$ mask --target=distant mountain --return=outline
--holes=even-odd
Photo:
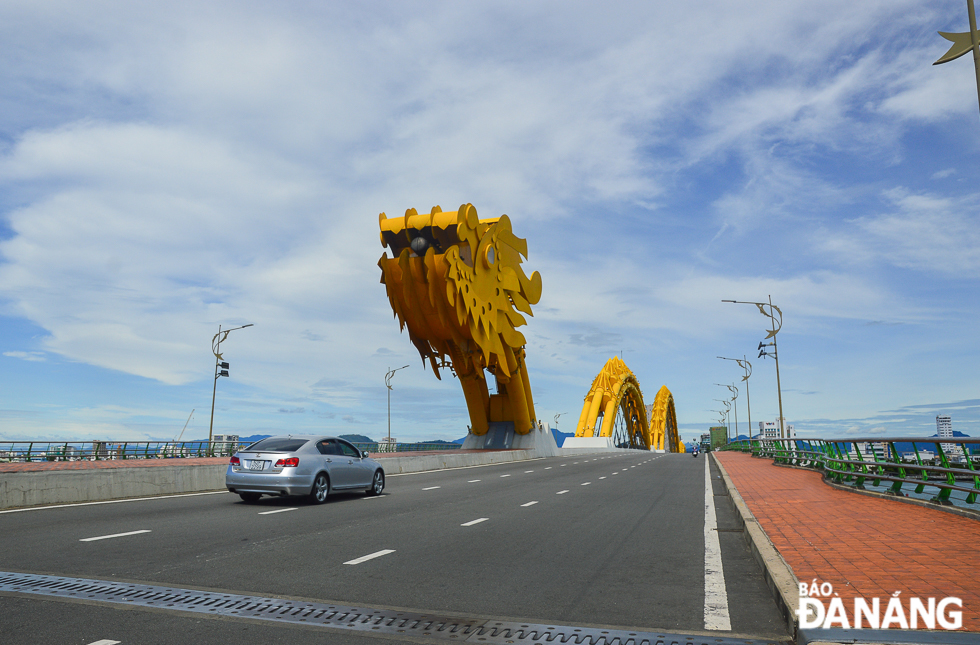
[[[339,438],[344,439],[352,443],[375,443],[374,440],[364,435],[356,434],[346,434],[344,435],[339,435]]]

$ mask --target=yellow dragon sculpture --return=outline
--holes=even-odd
[[[531,306],[538,303],[543,285],[538,271],[528,277],[521,268],[522,258],[527,258],[527,241],[514,235],[508,215],[481,220],[472,204],[463,204],[457,211],[444,212],[436,205],[428,215],[409,208],[403,217],[379,216],[381,244],[392,252],[378,260],[389,301],[402,330],[407,327],[411,341],[439,379],[440,369],[448,367],[459,378],[468,407],[472,434],[485,436],[492,422],[513,422],[515,433],[525,435],[533,429],[536,417],[525,361],[525,336],[516,329],[527,323],[523,313],[532,316]],[[494,374],[497,388],[495,395],[490,393],[484,371]]]

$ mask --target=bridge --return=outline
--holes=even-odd
[[[102,645],[163,642],[347,643],[414,642],[738,645],[800,642],[978,643],[980,596],[977,516],[834,489],[812,467],[819,458],[832,478],[891,479],[903,466],[854,462],[845,451],[786,444],[691,458],[680,442],[673,396],[665,384],[646,405],[637,375],[617,356],[606,362],[585,394],[574,436],[561,449],[537,421],[521,327],[542,293],[541,275],[520,270],[528,245],[513,234],[508,216],[481,221],[470,204],[455,211],[379,218],[382,244],[393,253],[378,261],[393,313],[437,378],[447,371],[460,380],[471,424],[464,449],[443,457],[378,454],[389,475],[385,495],[336,494],[322,506],[282,497],[246,505],[214,483],[224,467],[220,458],[87,461],[46,463],[0,464],[1,509],[24,478],[42,472],[51,496],[78,494],[80,478],[123,487],[97,486],[90,501],[4,508],[0,513],[0,634],[1,642]],[[852,628],[859,600],[875,599],[864,620],[871,628],[929,627],[930,633]],[[137,480],[163,494],[129,498]],[[946,464],[930,469],[948,476],[950,490],[961,488]],[[920,611],[897,598],[925,599]],[[827,616],[822,624],[812,616],[819,604]],[[853,601],[855,614],[834,607]]]

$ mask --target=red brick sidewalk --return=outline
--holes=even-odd
[[[850,615],[854,597],[881,598],[882,616],[890,595],[899,590],[907,610],[909,597],[942,599],[951,596],[962,599],[963,629],[980,632],[980,521],[903,502],[877,498],[837,489],[825,484],[820,473],[775,465],[770,461],[742,453],[715,452],[732,481],[765,532],[801,582],[829,582],[844,601]]]

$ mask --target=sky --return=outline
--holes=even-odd
[[[403,441],[461,438],[469,421],[462,392],[451,376],[436,380],[394,319],[380,280],[378,216],[473,204],[482,218],[507,214],[530,249],[524,269],[542,274],[543,294],[525,328],[528,370],[538,419],[572,432],[591,382],[610,356],[624,358],[650,402],[663,384],[673,392],[682,437],[690,439],[717,423],[731,384],[739,388],[731,430],[779,416],[775,362],[756,355],[770,321],[754,307],[721,300],[772,301],[784,314],[777,340],[783,413],[801,437],[932,436],[937,414],[952,415],[953,429],[980,437],[980,297],[980,113],[971,56],[933,67],[950,45],[935,32],[969,30],[965,2],[892,0],[613,2],[58,2],[4,0],[0,10],[0,440],[166,440],[208,437],[213,386],[212,338],[220,326],[236,327],[222,347],[231,375],[216,382],[214,432],[242,435],[308,432],[385,436],[389,430],[385,372],[397,366],[390,402],[391,435]],[[716,357],[749,358],[753,371],[746,387],[737,364]]]

